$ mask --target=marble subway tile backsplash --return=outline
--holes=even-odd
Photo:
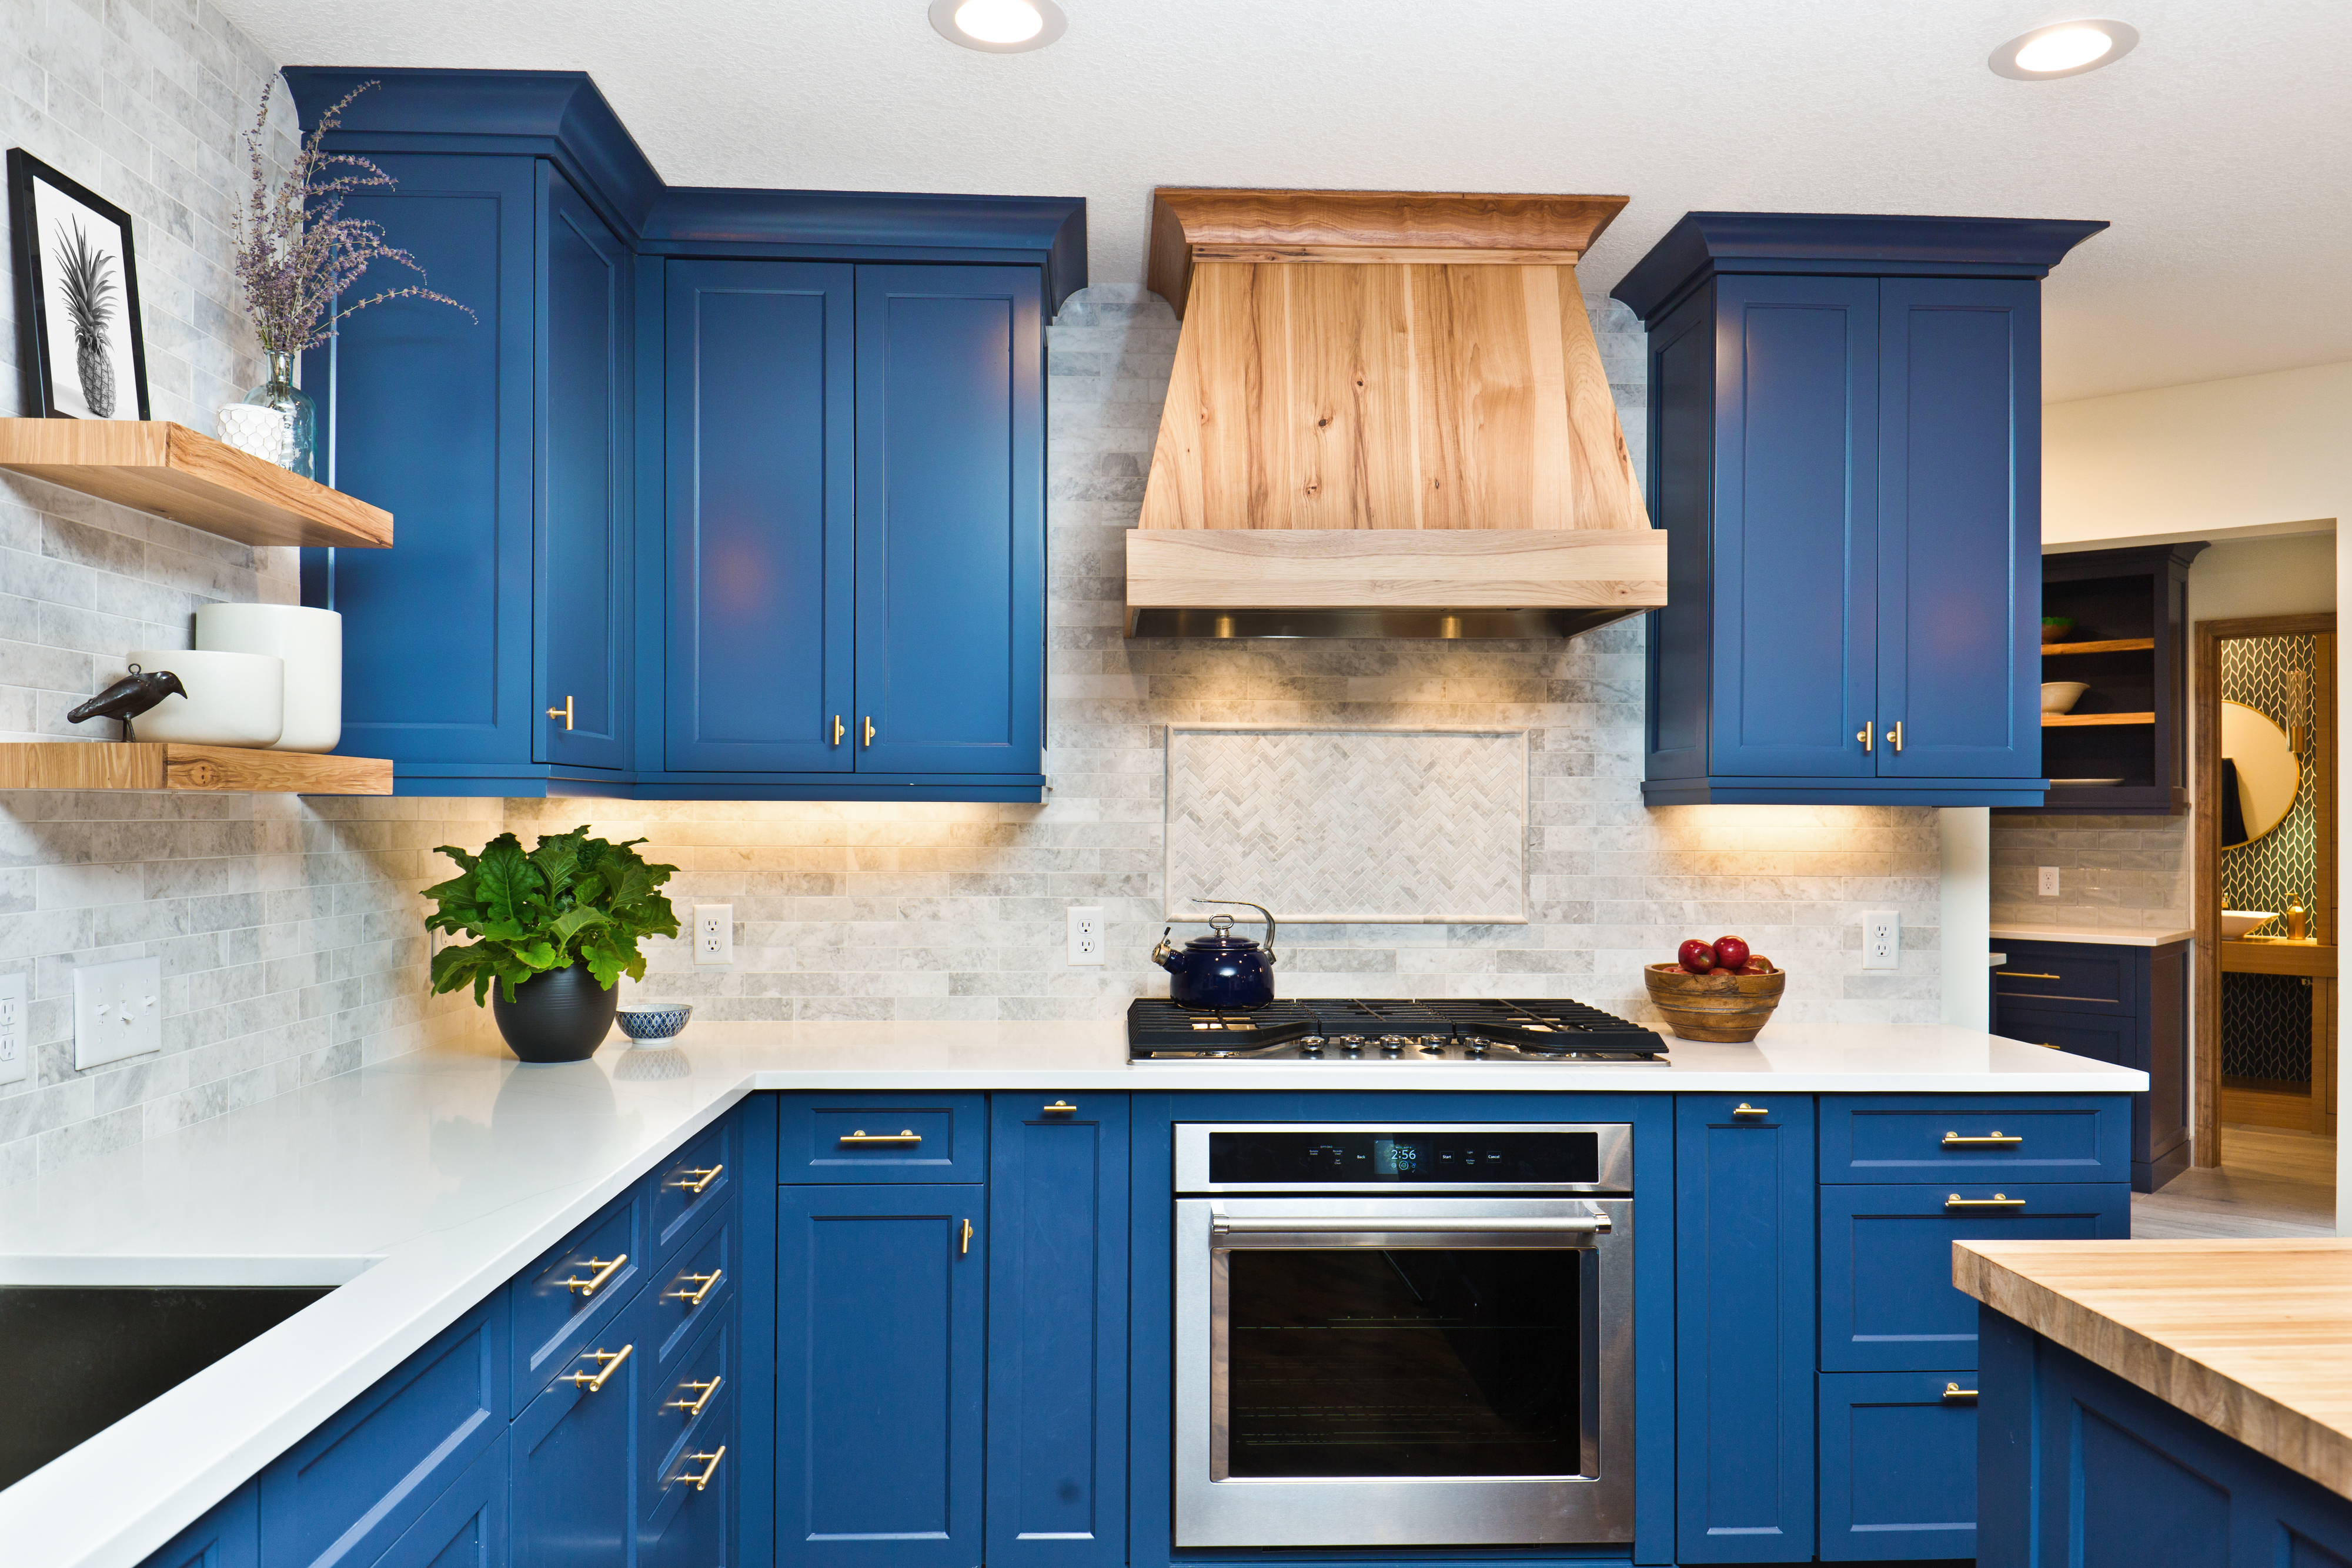
[[[2121,929],[2185,928],[2192,924],[2190,817],[2016,817],[1995,814],[1991,826],[1990,904],[1991,923]],[[2038,867],[2058,866],[2062,894],[2056,898],[2041,897],[2037,891]]]

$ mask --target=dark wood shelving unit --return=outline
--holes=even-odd
[[[2202,542],[2048,555],[2043,558],[2042,615],[2071,618],[2067,640],[2042,645],[2043,679],[2084,682],[2088,687],[2071,713],[2042,716],[2042,772],[2054,781],[2042,807],[2008,809],[2026,815],[2177,815],[2187,809],[2189,791],[2187,575],[2190,563],[2207,546]],[[2113,786],[2066,786],[2057,779],[2122,779]]]

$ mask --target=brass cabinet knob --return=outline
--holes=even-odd
[[[587,1279],[572,1278],[560,1282],[568,1289],[580,1293],[583,1298],[592,1295],[610,1280],[612,1275],[628,1262],[628,1254],[623,1253],[609,1260],[589,1258],[583,1265],[595,1271]]]
[[[665,1299],[679,1301],[695,1307],[700,1306],[710,1292],[723,1278],[724,1269],[717,1269],[708,1273],[688,1273],[679,1275],[673,1289],[665,1293]],[[697,1281],[697,1288],[690,1290],[684,1288],[685,1281]]]
[[[1731,1114],[1739,1117],[1762,1117],[1769,1114],[1769,1108],[1752,1106],[1744,1101],[1733,1109]]]
[[[835,715],[832,721],[832,745],[838,747],[845,737],[845,728],[841,716]]]
[[[681,1171],[668,1185],[674,1188],[699,1196],[724,1172],[723,1164],[706,1168],[692,1168]]]
[[[688,1454],[681,1462],[682,1466],[701,1462],[705,1466],[699,1476],[688,1474],[683,1468],[672,1479],[675,1483],[691,1484],[698,1492],[704,1490],[716,1474],[727,1450],[725,1445],[721,1445],[716,1451]]]
[[[627,1361],[634,1350],[634,1343],[625,1343],[620,1352],[611,1353],[596,1350],[583,1352],[583,1358],[598,1360],[603,1364],[595,1374],[576,1373],[558,1381],[568,1381],[593,1393],[599,1392],[618,1368]]]
[[[1058,1100],[1043,1107],[1043,1113],[1048,1115],[1067,1115],[1074,1114],[1077,1108],[1066,1101]]]
[[[715,1374],[710,1379],[704,1381],[683,1381],[677,1385],[680,1390],[698,1390],[698,1396],[693,1399],[675,1398],[665,1403],[663,1408],[683,1410],[689,1420],[698,1417],[723,1383],[723,1375]]]
[[[549,718],[562,718],[564,730],[568,732],[574,728],[574,697],[568,693],[562,707],[550,706],[544,711]]]

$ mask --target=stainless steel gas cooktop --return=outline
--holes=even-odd
[[[1585,1064],[1666,1063],[1667,1043],[1659,1034],[1593,1008],[1562,999],[1308,999],[1278,1001],[1251,1011],[1194,1010],[1161,999],[1139,998],[1129,1004],[1128,1025],[1131,1061],[1371,1061],[1395,1063],[1488,1061]]]

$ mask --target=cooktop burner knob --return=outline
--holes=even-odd
[[[1441,1046],[1446,1042],[1448,1036],[1438,1034],[1424,1034],[1418,1037],[1418,1042],[1424,1047],[1434,1046]]]
[[[1435,1056],[1442,1056],[1445,1053],[1444,1044],[1432,1042],[1430,1037],[1425,1037],[1419,1049],[1422,1053]]]
[[[1382,1037],[1380,1042],[1382,1052],[1389,1055],[1398,1055],[1409,1041],[1409,1037],[1391,1035]]]
[[[1488,1050],[1488,1042],[1482,1038],[1474,1036],[1468,1038],[1465,1042],[1465,1052],[1474,1057],[1483,1057]]]
[[[1303,1057],[1321,1057],[1324,1048],[1324,1040],[1318,1037],[1306,1037],[1299,1043],[1300,1051]]]
[[[1340,1036],[1338,1042],[1344,1051],[1351,1053],[1360,1052],[1366,1043],[1365,1038],[1360,1035]]]

